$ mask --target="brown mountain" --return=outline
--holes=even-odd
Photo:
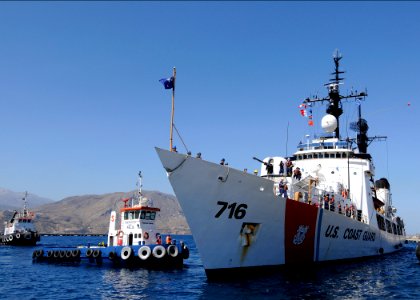
[[[109,225],[110,212],[115,209],[119,216],[119,210],[123,205],[121,199],[131,197],[135,192],[122,193],[122,192],[100,195],[89,195],[69,197],[59,201],[40,206],[34,209],[36,215],[35,224],[38,231],[42,234],[107,234]],[[162,233],[185,234],[189,234],[190,231],[185,218],[177,200],[174,196],[155,191],[144,191],[144,195],[153,201],[154,206],[161,209],[156,222],[157,229]],[[3,212],[0,216],[2,218],[6,212]]]

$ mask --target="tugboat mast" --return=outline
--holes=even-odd
[[[363,99],[367,96],[367,92],[353,93],[346,95],[340,95],[339,86],[345,78],[340,78],[340,74],[346,73],[343,71],[339,71],[339,63],[343,56],[337,50],[333,57],[335,65],[335,71],[330,75],[334,75],[334,79],[330,79],[330,82],[325,84],[328,88],[328,96],[323,98],[308,98],[304,100],[304,103],[322,102],[326,101],[330,102],[326,110],[327,114],[333,115],[337,121],[337,126],[334,132],[336,138],[340,139],[340,135],[339,118],[342,115],[343,111],[341,103],[341,99],[351,99],[349,98],[358,99]]]
[[[23,216],[26,216],[28,211],[27,204],[27,197],[28,193],[26,190],[23,199],[22,197],[23,203]]]
[[[141,204],[141,200],[143,195],[142,194],[142,176],[141,171],[139,171],[138,176],[138,180],[137,184],[138,190],[137,189],[138,197],[138,202],[139,206]]]

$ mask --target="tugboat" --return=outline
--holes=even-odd
[[[142,192],[142,175],[139,171],[137,187],[138,186],[137,194],[131,198],[122,199],[124,205],[120,210],[120,218],[118,221],[116,211],[111,211],[107,244],[101,244],[97,246],[84,246],[65,248],[45,248],[34,250],[33,255],[33,261],[62,262],[78,262],[91,263],[101,265],[105,263],[111,264],[115,266],[128,267],[165,268],[183,268],[183,260],[189,258],[189,249],[182,241],[178,242],[169,235],[165,235],[165,241],[162,241],[162,235],[156,231],[155,225],[160,208],[154,207],[152,200],[144,196]],[[121,224],[117,230],[117,223]]]
[[[297,150],[292,157],[271,156],[261,160],[255,157],[261,164],[260,177],[222,163],[213,163],[198,157],[157,148],[156,150],[190,227],[208,278],[220,278],[234,272],[241,275],[246,271],[286,265],[309,264],[367,257],[384,254],[400,250],[405,240],[405,229],[403,220],[396,215],[396,209],[392,202],[389,181],[385,178],[374,181],[375,169],[371,155],[367,151],[368,146],[374,139],[384,139],[385,137],[367,137],[368,123],[361,116],[360,101],[365,99],[368,92],[340,94],[339,86],[343,83],[339,63],[342,56],[337,53],[333,58],[335,63],[334,78],[327,83],[328,95],[322,98],[307,98],[300,106],[304,115],[306,109],[312,109],[316,103],[327,103],[327,109],[321,123],[325,133],[297,146]],[[359,117],[351,126],[357,133],[354,138],[340,136],[339,118],[343,111],[343,100],[348,101],[357,100]]]
[[[28,194],[26,191],[24,197],[22,198],[23,202],[23,208],[21,212],[15,211],[9,222],[5,222],[5,227],[4,234],[0,236],[0,245],[28,246],[34,246],[40,240],[40,236],[35,227],[33,221],[35,217],[34,212],[30,211],[27,206],[27,198]]]

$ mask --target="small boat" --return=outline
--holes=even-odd
[[[167,268],[183,268],[183,260],[189,258],[189,249],[182,241],[178,242],[169,235],[165,235],[165,242],[162,241],[162,235],[156,231],[155,223],[159,215],[160,208],[153,206],[153,201],[142,195],[142,175],[139,171],[137,195],[130,198],[121,199],[124,204],[120,211],[120,217],[118,220],[116,211],[112,211],[110,217],[108,237],[107,244],[102,243],[97,246],[90,246],[42,248],[33,251],[33,260],[38,262],[42,261],[53,262],[83,262],[101,265],[107,263],[115,266],[128,267]]]
[[[21,212],[14,211],[13,215],[9,221],[5,223],[4,235],[0,235],[0,245],[28,246],[34,246],[40,240],[40,236],[35,227],[33,221],[35,217],[35,213],[29,210],[27,204],[27,199],[28,193],[26,192],[22,199],[24,204]]]

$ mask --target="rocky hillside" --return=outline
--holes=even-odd
[[[4,188],[0,188],[0,210],[11,210],[20,209],[23,207],[23,203],[22,199],[24,196],[24,192],[15,192]],[[29,192],[28,191],[28,195],[27,199],[29,208],[36,207],[45,204],[53,202],[53,200],[38,196]]]
[[[108,232],[110,212],[113,210],[119,211],[123,204],[120,199],[131,197],[134,192],[122,193],[123,192],[100,195],[89,195],[69,197],[62,200],[37,207],[34,210],[36,214],[35,224],[38,230],[41,234],[71,234],[75,233],[82,234],[105,234]],[[155,191],[144,191],[145,196],[153,200],[153,204],[161,209],[156,222],[157,229],[162,233],[189,234],[190,232],[184,216],[177,200],[174,196]],[[5,213],[7,216],[11,212],[0,212],[0,220],[4,221]]]

